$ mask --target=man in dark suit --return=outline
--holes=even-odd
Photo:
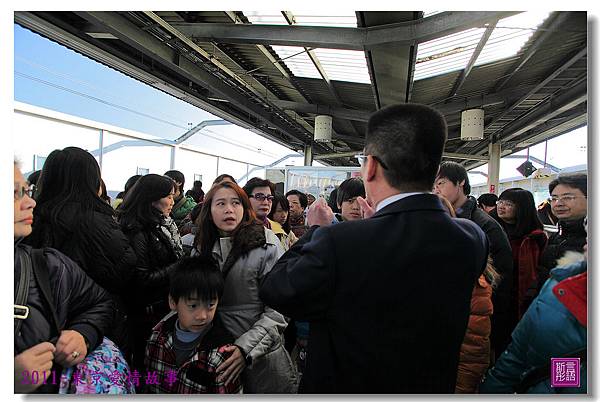
[[[301,393],[454,393],[459,353],[468,321],[473,285],[485,267],[488,246],[485,234],[471,221],[450,218],[436,195],[430,193],[440,163],[447,130],[444,117],[425,105],[403,104],[386,107],[373,114],[368,123],[364,155],[358,155],[367,196],[361,203],[367,219],[330,225],[333,211],[321,200],[315,201],[306,218],[311,228],[278,262],[262,283],[260,295],[265,303],[287,316],[310,322],[307,365],[300,387]]]

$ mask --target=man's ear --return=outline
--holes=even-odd
[[[168,297],[169,302],[169,306],[172,311],[175,311],[176,309],[177,303],[175,303],[175,302],[171,296],[170,294]]]
[[[372,157],[367,157],[366,164],[366,175],[365,180],[370,181],[374,180],[376,173],[378,164],[376,163],[375,159],[371,156]]]
[[[464,189],[465,181],[466,180],[461,180],[463,181],[459,182],[459,186],[463,187]]]

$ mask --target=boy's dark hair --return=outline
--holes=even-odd
[[[478,200],[478,204],[480,207],[487,206],[489,207],[494,206],[495,208],[498,198],[497,194],[490,193],[486,193],[481,195],[480,195],[477,200]]]
[[[464,180],[463,193],[467,196],[471,193],[471,188],[467,172],[464,166],[463,166],[458,163],[450,161],[446,161],[441,164],[439,168],[439,171],[436,177],[438,179],[445,178],[457,185]]]
[[[169,294],[176,304],[181,298],[185,298],[189,299],[193,297],[203,302],[207,303],[222,296],[224,288],[224,280],[218,264],[213,258],[206,255],[201,255],[192,257],[185,257],[173,264],[170,274],[170,285]]]
[[[407,191],[431,191],[441,159],[447,135],[447,126],[444,118],[437,110],[425,105],[404,103],[385,107],[372,114],[367,124],[364,154],[377,158],[383,170],[383,175],[390,186]]]
[[[308,199],[305,193],[299,191],[299,190],[294,189],[289,191],[285,194],[286,199],[289,195],[294,195],[298,196],[302,209],[306,209],[308,205]]]
[[[366,197],[365,189],[364,184],[361,178],[355,177],[353,178],[349,178],[342,182],[338,188],[337,197],[337,204],[341,206],[343,202],[356,197],[360,196],[364,198]]]
[[[258,178],[259,177],[253,177],[244,185],[243,190],[249,198],[253,190],[257,187],[269,187],[273,196],[275,193],[275,186],[270,180]]]
[[[570,174],[560,175],[549,183],[549,192],[551,193],[557,185],[563,185],[578,189],[587,197],[587,173],[576,173]]]
[[[181,172],[177,170],[170,170],[166,172],[165,171],[164,175],[169,177],[175,181],[175,182],[180,183],[178,186],[180,194],[183,196],[184,193],[185,175]]]

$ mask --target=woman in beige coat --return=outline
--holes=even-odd
[[[249,201],[243,190],[235,184],[226,182],[213,186],[206,196],[197,224],[200,229],[194,240],[194,253],[208,254],[217,260],[225,278],[225,287],[223,296],[219,303],[218,312],[226,328],[236,339],[233,346],[229,347],[231,355],[217,370],[226,382],[241,374],[245,393],[295,393],[297,388],[297,375],[289,355],[283,345],[282,335],[287,325],[283,315],[263,304],[258,295],[258,288],[264,277],[283,253],[280,241],[271,230],[267,229],[257,221]]]

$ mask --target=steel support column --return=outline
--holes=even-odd
[[[498,142],[494,143],[489,143],[489,152],[488,177],[488,191],[491,193],[498,194],[499,179],[499,175],[501,152],[501,144]]]
[[[306,144],[304,147],[304,166],[312,166],[313,158],[312,149],[312,145],[310,144]]]

